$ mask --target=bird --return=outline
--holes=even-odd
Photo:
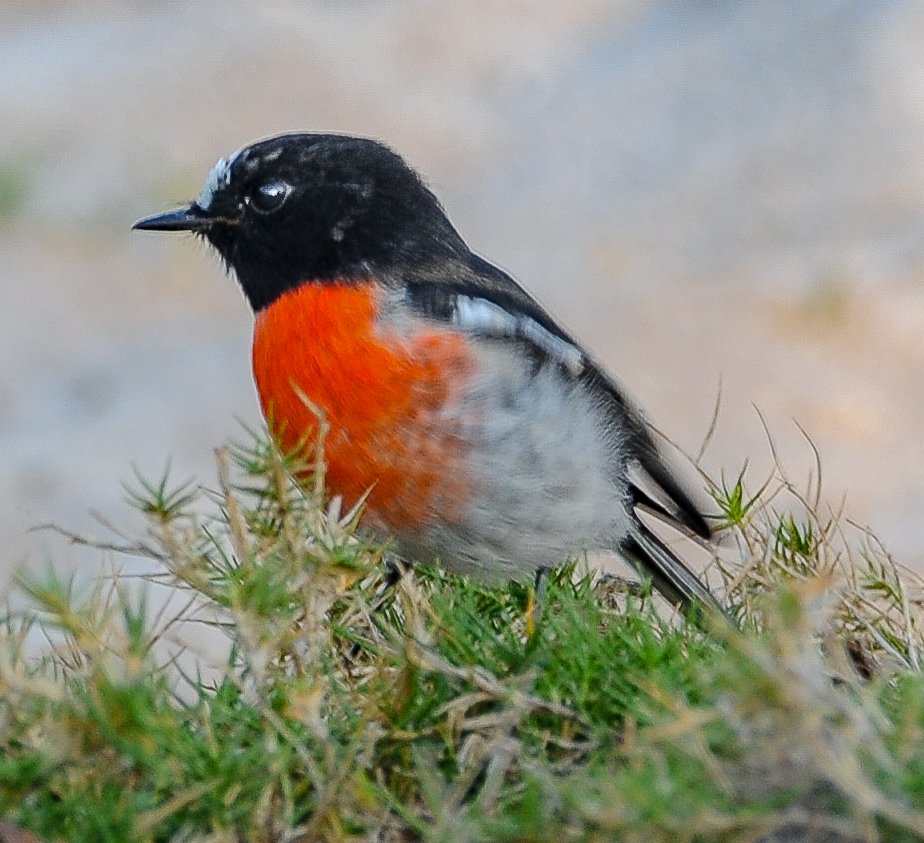
[[[137,220],[134,230],[194,233],[211,245],[238,282],[255,316],[251,365],[260,403],[271,433],[282,450],[313,453],[322,429],[327,491],[349,507],[362,503],[361,527],[392,542],[401,558],[487,579],[522,579],[595,551],[618,552],[671,603],[687,611],[723,611],[708,588],[640,516],[646,512],[693,537],[708,541],[713,532],[695,497],[665,457],[660,436],[621,385],[511,276],[470,249],[423,178],[397,152],[375,139],[331,133],[288,133],[259,140],[216,162],[197,198],[187,205]]]

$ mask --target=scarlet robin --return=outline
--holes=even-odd
[[[398,154],[370,139],[326,134],[289,134],[259,141],[215,163],[198,198],[185,207],[139,220],[136,229],[193,232],[207,239],[234,272],[254,312],[253,371],[263,411],[284,450],[302,446],[318,433],[318,410],[329,425],[324,443],[328,489],[351,505],[367,494],[362,523],[376,533],[395,538],[399,552],[411,561],[437,560],[453,571],[517,577],[551,567],[585,551],[617,550],[635,564],[672,603],[718,606],[704,585],[638,516],[640,508],[705,539],[711,530],[692,498],[665,463],[650,425],[618,386],[567,332],[511,277],[471,251],[449,221],[436,197]]]

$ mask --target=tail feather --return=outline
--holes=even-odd
[[[655,588],[672,604],[679,605],[686,612],[699,610],[705,614],[716,614],[730,620],[728,615],[703,582],[658,538],[642,522],[638,522],[623,544],[623,552],[642,574],[650,578]]]

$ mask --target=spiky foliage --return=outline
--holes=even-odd
[[[368,545],[355,533],[356,514],[323,502],[323,470],[305,473],[259,439],[218,453],[218,485],[209,491],[162,479],[138,482],[131,495],[152,526],[142,541],[113,543],[108,550],[147,557],[153,569],[140,585],[114,573],[84,587],[50,573],[23,579],[17,608],[5,616],[0,643],[0,812],[45,840],[101,841],[526,840],[568,839],[645,841],[924,840],[924,685],[917,670],[920,647],[918,588],[866,533],[852,543],[835,514],[821,519],[816,505],[777,513],[785,480],[749,494],[743,475],[716,493],[738,552],[716,563],[743,631],[720,624],[705,633],[679,623],[643,592],[627,594],[570,567],[553,575],[535,616],[530,587],[514,583],[491,587],[431,570],[410,570],[392,587],[382,548]],[[39,658],[34,655],[41,630],[48,642]]]

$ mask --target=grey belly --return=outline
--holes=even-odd
[[[617,420],[608,419],[589,390],[552,364],[537,369],[532,359],[512,357],[509,349],[486,343],[478,372],[446,409],[442,423],[458,430],[465,453],[463,462],[472,494],[461,514],[449,522],[439,513],[433,513],[426,528],[397,536],[399,551],[411,561],[439,560],[447,569],[493,577],[523,577],[542,567],[553,567],[586,551],[615,548],[628,529],[627,486],[621,479],[622,439]]]

